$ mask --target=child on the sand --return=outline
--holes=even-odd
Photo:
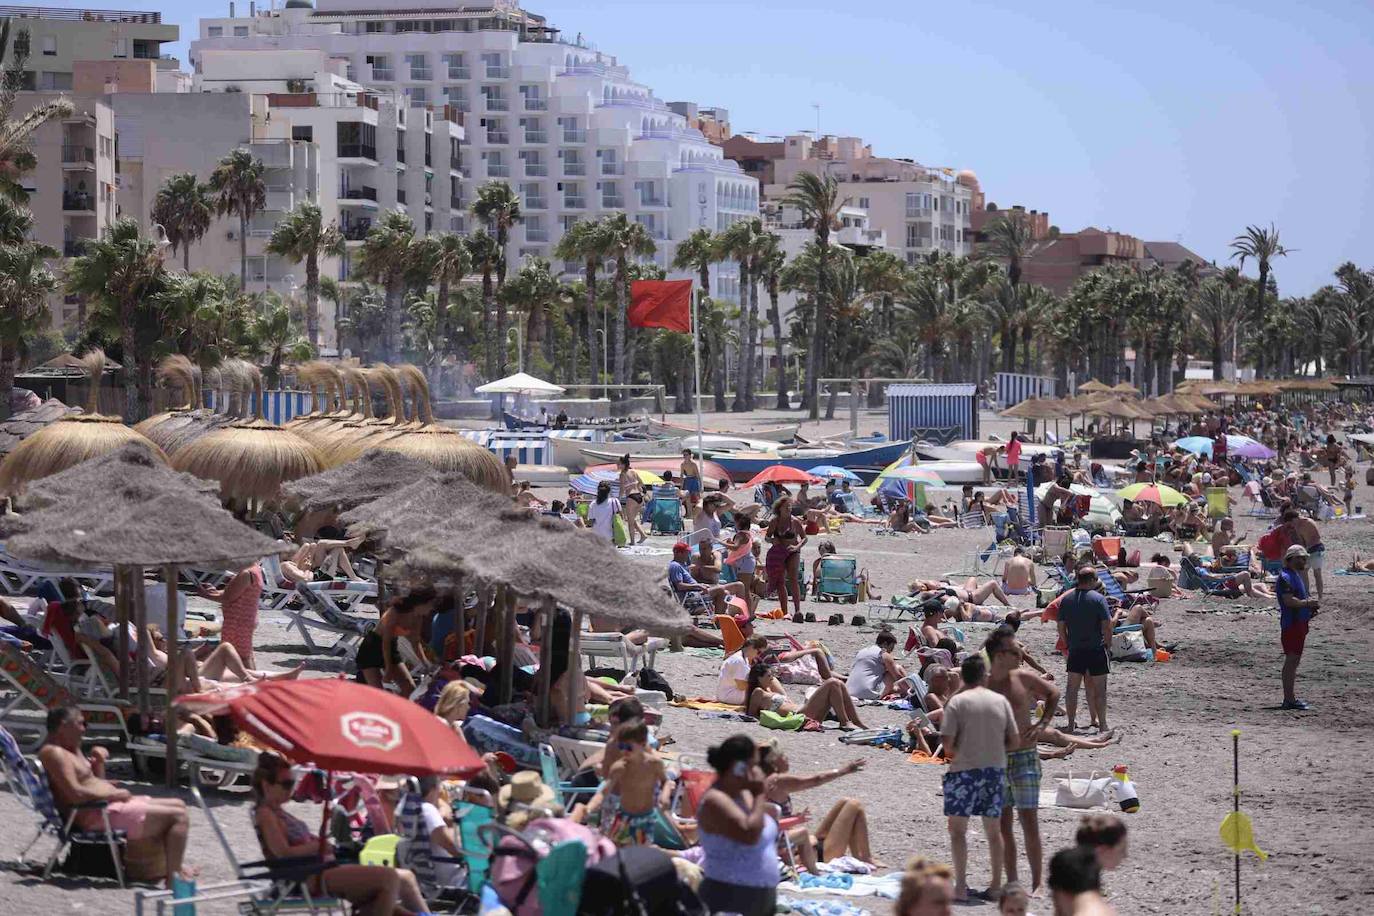
[[[610,767],[603,790],[605,806],[610,817],[602,816],[602,832],[619,846],[652,844],[655,820],[654,813],[667,775],[662,760],[648,748],[648,729],[642,720],[622,726],[619,731],[618,748],[622,756]]]

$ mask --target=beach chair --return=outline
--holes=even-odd
[[[69,578],[93,592],[107,595],[113,592],[113,571],[67,569],[30,563],[11,556],[0,545],[0,592],[16,597],[32,595],[41,583],[49,581],[55,588],[63,578]]]
[[[395,811],[395,829],[400,838],[396,852],[395,866],[408,869],[414,873],[423,895],[430,901],[457,901],[467,895],[466,887],[439,884],[435,865],[465,865],[467,859],[434,855],[422,813],[423,800],[418,791],[418,786],[413,778],[406,778],[404,790],[398,800]]]
[[[46,736],[46,714],[50,709],[71,705],[80,708],[85,716],[87,736],[96,739],[120,739],[128,741],[129,733],[126,717],[129,707],[110,701],[94,702],[80,699],[14,644],[0,642],[0,681],[13,695],[6,699],[0,711],[0,724],[14,732],[34,735],[31,748],[37,748]]]
[[[1231,573],[1215,573],[1200,566],[1193,557],[1183,555],[1180,559],[1180,576],[1179,580],[1181,588],[1201,590],[1205,595],[1230,598],[1238,596],[1239,588]]]
[[[821,558],[818,575],[814,583],[815,598],[820,601],[841,601],[847,603],[858,603],[858,578],[857,557],[832,555]]]
[[[995,541],[986,547],[977,549],[970,555],[968,568],[946,572],[946,577],[966,577],[970,576],[999,578],[1005,559],[1012,554],[1011,548],[1004,549]]]
[[[650,511],[650,533],[656,535],[677,535],[681,533],[684,527],[681,502],[676,498],[658,497],[651,500]]]
[[[1113,574],[1109,568],[1099,565],[1096,570],[1106,596],[1110,599],[1115,599],[1123,609],[1133,608],[1137,603],[1156,604],[1157,600],[1150,593],[1145,591],[1133,593],[1127,592]]]
[[[355,657],[361,641],[377,624],[377,620],[360,618],[344,613],[307,584],[297,586],[297,594],[302,600],[302,606],[297,608],[288,607],[281,609],[286,617],[285,626],[298,630],[310,653],[340,656],[350,661]],[[317,643],[312,635],[312,630],[332,634],[337,638],[327,648]]]
[[[1092,541],[1092,548],[1094,556],[1104,565],[1112,567],[1117,565],[1119,553],[1123,544],[1122,537],[1094,537]]]
[[[1207,503],[1208,517],[1212,519],[1228,518],[1231,514],[1231,501],[1227,487],[1210,487],[1205,490]]]
[[[987,526],[987,521],[983,512],[977,510],[960,513],[957,519],[959,529],[972,529],[983,528]]]
[[[544,784],[558,793],[559,801],[568,811],[576,801],[588,799],[598,791],[596,787],[577,786],[563,779],[560,774],[559,761],[556,753],[549,744],[543,743],[538,746],[540,761],[540,775]]]
[[[586,760],[596,753],[604,750],[604,742],[587,741],[551,734],[545,737],[546,746],[551,749],[566,772],[575,773],[583,768]]]
[[[1062,558],[1069,551],[1071,540],[1071,529],[1067,527],[1046,527],[1042,534],[1042,549],[1041,556],[1046,560]]]
[[[643,646],[638,646],[630,642],[625,635],[618,633],[597,633],[584,630],[580,635],[580,652],[587,659],[588,667],[594,667],[598,658],[619,661],[623,670],[629,673],[640,667],[653,667],[657,652],[668,647],[668,640],[657,637],[650,637]]]
[[[735,619],[729,615],[715,615],[713,619],[720,631],[724,644],[724,651],[727,656],[737,652],[743,644],[745,639]]]

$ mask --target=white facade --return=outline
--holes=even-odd
[[[564,230],[575,221],[623,211],[646,227],[659,246],[654,261],[667,268],[678,241],[699,227],[716,231],[758,213],[758,184],[630,75],[612,56],[587,48],[582,41],[562,41],[542,20],[502,0],[490,0],[481,9],[433,0],[321,0],[318,11],[300,8],[261,12],[247,17],[201,20],[199,39],[192,43],[191,60],[198,75],[217,51],[289,50],[321,52],[348,77],[374,90],[409,100],[411,106],[450,106],[463,113],[469,147],[458,198],[445,187],[441,197],[470,203],[485,180],[505,180],[521,194],[526,219],[512,234],[510,256],[549,256]],[[725,299],[738,295],[738,275],[732,264],[718,267],[711,287]],[[458,231],[469,231],[471,220],[454,207],[437,226]],[[567,273],[577,272],[581,265],[566,264]],[[246,81],[241,91],[259,91]]]

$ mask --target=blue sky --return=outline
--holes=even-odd
[[[1273,0],[1173,2],[958,0],[943,4],[906,0],[726,3],[717,0],[601,0],[596,4],[530,0],[530,9],[615,55],[663,98],[727,107],[735,130],[775,135],[815,127],[818,102],[823,132],[862,136],[881,154],[976,170],[990,201],[1046,210],[1065,232],[1095,224],[1155,240],[1179,240],[1208,259],[1225,260],[1229,241],[1248,224],[1275,224],[1294,253],[1274,266],[1282,295],[1302,295],[1329,281],[1332,269],[1346,259],[1374,268],[1374,186],[1369,166],[1374,149],[1374,7],[1366,0]],[[191,36],[200,15],[226,15],[228,0],[179,0],[162,7]]]

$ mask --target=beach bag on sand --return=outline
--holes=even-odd
[[[1113,798],[1111,784],[1112,776],[1096,777],[1096,771],[1092,771],[1087,779],[1074,779],[1071,772],[1069,778],[1058,780],[1055,797],[1055,806],[1083,809],[1098,807],[1109,807]]]
[[[620,547],[627,546],[629,542],[629,536],[628,529],[622,516],[617,514],[613,518],[612,529],[613,527],[613,542],[616,547]]]
[[[1112,661],[1124,661],[1143,662],[1150,660],[1151,654],[1145,641],[1143,633],[1139,631],[1127,631],[1113,634],[1109,654]]]
[[[760,725],[765,728],[788,731],[795,731],[801,729],[807,719],[803,713],[795,713],[788,715],[783,715],[770,710],[760,711],[759,720]]]

